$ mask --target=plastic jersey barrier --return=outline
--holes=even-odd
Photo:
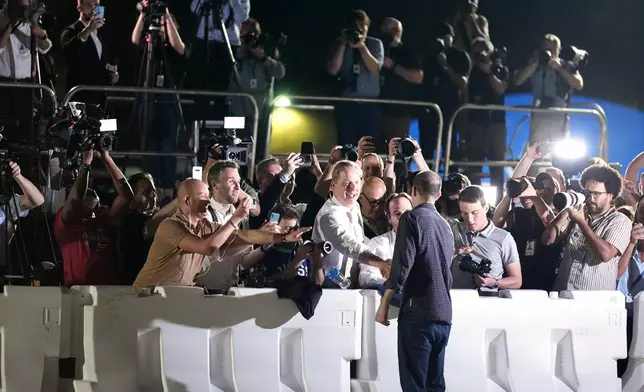
[[[0,392],[54,392],[58,390],[58,359],[60,355],[61,323],[62,294],[60,288],[40,288],[12,286],[6,286],[0,298],[1,355],[0,360]]]
[[[582,391],[587,392],[616,392],[621,390],[621,383],[616,374],[616,359],[626,357],[626,347],[624,297],[618,292],[562,292],[560,298],[549,298],[548,293],[541,291],[504,291],[501,298],[485,298],[470,290],[451,290],[454,312],[450,340],[446,351],[445,370],[447,390],[451,392],[491,391],[544,392]],[[357,365],[357,379],[352,381],[352,392],[400,392],[397,357],[397,324],[395,319],[388,328],[368,321],[373,320],[380,300],[378,294],[372,291],[364,291],[363,354]]]
[[[629,361],[627,369],[623,377],[623,392],[640,392],[644,391],[644,292],[640,292],[636,297],[633,304],[634,308],[633,331],[633,336],[629,352]]]
[[[75,327],[83,342],[71,338],[71,352],[77,359],[77,380],[73,382],[75,392],[189,391],[194,392],[284,392],[291,391],[348,392],[350,388],[350,361],[361,357],[362,297],[358,291],[325,291],[312,318],[306,321],[291,300],[278,300],[274,290],[235,289],[231,296],[205,296],[200,288],[176,287],[157,288],[155,296],[137,297],[132,289],[120,287],[90,287],[72,288],[75,304],[82,306],[82,317],[75,319],[83,325]]]

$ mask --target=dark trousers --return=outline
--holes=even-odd
[[[505,123],[497,122],[486,123],[470,122],[467,130],[466,139],[466,157],[468,161],[482,161],[486,160],[493,161],[504,161],[506,152],[506,142],[507,132]],[[497,187],[497,197],[502,197],[504,189],[504,168],[499,166],[490,167],[490,172],[491,184]],[[473,185],[481,185],[482,166],[468,168],[468,175]]]
[[[338,144],[341,145],[351,144],[356,146],[360,138],[364,136],[372,136],[378,145],[384,143],[378,139],[380,128],[380,115],[379,106],[374,103],[338,102],[334,109]]]
[[[446,388],[444,376],[444,367],[445,351],[449,338],[451,326],[445,323],[430,322],[412,313],[401,313],[398,320],[398,356],[400,381],[403,392],[444,392]]]
[[[627,319],[626,329],[627,335],[627,358],[623,359],[617,359],[617,374],[620,379],[623,376],[628,367],[630,348],[632,340],[633,334],[633,324],[634,320],[631,314]]]
[[[434,157],[437,145],[438,131],[438,116],[433,112],[423,111],[419,117],[419,141],[425,158],[430,159]],[[461,112],[457,118],[456,118],[451,139],[451,160],[460,160],[461,156],[458,143],[459,139],[458,134],[459,130],[464,129],[463,125],[466,123],[467,113]],[[441,156],[445,157],[447,145],[447,135],[449,128],[449,123],[456,109],[441,106],[443,117],[443,130],[441,142]]]
[[[206,42],[202,40],[196,40],[188,61],[189,67],[189,71],[186,75],[184,86],[189,89],[206,90],[221,92],[229,91],[231,84],[233,72],[233,67],[228,50],[227,46],[222,43],[212,41]],[[217,119],[222,120],[224,116],[228,115],[228,107],[226,103],[226,97],[208,97],[194,96],[196,104],[195,111],[192,116],[198,119]],[[212,108],[208,105],[210,100],[214,100],[215,104]],[[237,47],[233,47],[233,52],[236,48]]]
[[[177,140],[177,134],[179,127],[179,121],[178,110],[175,102],[169,101],[160,101],[153,104],[153,115],[151,125],[147,136],[146,149],[150,151],[170,153],[177,152],[178,145]],[[145,157],[144,164],[146,171],[150,173],[159,187],[165,189],[169,189],[174,188],[175,184],[176,170],[176,157],[162,156]]]
[[[5,123],[3,117],[6,117],[7,121],[3,134],[5,138],[15,141],[21,140],[27,142],[32,142],[35,135],[31,135],[33,114],[32,111],[32,94],[39,92],[37,90],[18,88],[0,87],[0,121],[0,125]],[[31,83],[27,80],[15,82],[17,84],[24,84]],[[14,82],[1,77],[0,81],[7,82]]]

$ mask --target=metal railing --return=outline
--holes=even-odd
[[[409,101],[389,100],[377,99],[357,98],[335,97],[322,96],[318,97],[314,96],[289,96],[289,99],[293,101],[301,100],[312,101],[339,102],[375,103],[379,104],[396,105],[417,106],[424,107],[428,110],[432,110],[438,115],[438,123],[439,129],[442,129],[444,122],[442,111],[436,103],[428,102]],[[437,148],[434,162],[435,168],[438,168],[440,163],[440,149]],[[265,157],[269,155],[269,143],[266,143],[264,148],[263,155]],[[272,131],[269,125],[267,135],[267,141],[271,141]],[[437,143],[440,147],[441,133],[439,132],[437,140]],[[271,110],[271,116],[276,107],[272,105]],[[292,105],[288,107],[298,107],[298,105]]]
[[[160,94],[171,94],[175,96],[186,95],[202,96],[221,97],[238,97],[247,98],[251,102],[253,110],[252,138],[255,143],[257,143],[259,112],[258,106],[255,98],[251,95],[246,93],[224,92],[201,90],[192,90],[176,89],[158,88],[122,87],[79,85],[72,88],[65,96],[63,100],[63,105],[67,105],[71,100],[74,95],[82,91],[99,91],[117,93],[129,93]],[[130,151],[126,156],[179,156],[173,153],[161,152],[142,152]],[[249,176],[253,176],[256,155],[254,150],[249,154]],[[196,142],[191,153],[186,153],[179,155],[182,156],[195,158],[199,146]],[[195,133],[198,141],[198,129],[195,129]]]
[[[0,88],[11,88],[28,89],[44,91],[48,94],[52,101],[54,110],[58,110],[58,101],[55,93],[49,86],[42,84],[27,83],[7,82],[0,82]]]
[[[454,123],[456,118],[462,111],[469,110],[508,111],[538,113],[551,113],[580,114],[593,115],[600,121],[600,137],[599,154],[602,159],[607,160],[606,136],[607,130],[607,124],[604,110],[573,108],[538,108],[526,106],[481,105],[471,104],[466,104],[458,108],[450,120],[447,132],[447,141],[445,159],[444,172],[448,174],[451,164],[465,166],[482,166],[480,165],[473,165],[472,163],[451,161],[451,146]],[[504,167],[508,161],[486,161],[483,166],[496,167]],[[437,150],[441,149],[442,129],[439,128],[437,144]],[[440,167],[437,164],[436,168]]]

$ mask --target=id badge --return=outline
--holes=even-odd
[[[258,84],[258,80],[256,79],[251,79],[250,82],[250,88],[252,89],[256,89]]]
[[[361,69],[359,64],[354,64],[352,69],[354,74],[360,74]]]
[[[163,88],[164,84],[164,75],[158,75],[156,78],[156,84],[155,84],[157,88]]]
[[[536,241],[534,240],[530,240],[532,241],[527,242],[525,251],[525,255],[528,257],[531,257],[535,255],[536,251]]]

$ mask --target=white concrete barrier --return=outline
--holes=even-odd
[[[205,296],[200,288],[160,287],[152,297],[137,297],[131,289],[116,287],[78,287],[76,295],[91,299],[90,304],[82,307],[82,344],[81,348],[71,339],[72,348],[82,369],[74,383],[74,391],[113,392],[155,391],[232,392],[329,391],[348,392],[350,388],[349,361],[361,358],[362,297],[358,291],[325,291],[316,310],[316,315],[309,320],[304,320],[291,300],[278,300],[274,290],[235,289],[232,296]]]
[[[0,378],[0,392],[54,392],[58,390],[58,359],[60,355],[61,321],[62,294],[59,288],[43,288],[11,286],[5,286],[4,292],[0,297],[0,331],[1,335]]]
[[[620,392],[620,381],[616,376],[616,359],[626,356],[626,348],[624,297],[618,292],[563,292],[559,298],[551,299],[546,292],[528,291],[503,291],[500,298],[485,298],[470,290],[451,290],[454,314],[450,340],[447,348],[445,369],[447,388],[450,392],[485,391],[557,392],[561,391]],[[377,293],[363,290],[364,304],[363,356],[357,363],[357,380],[352,380],[352,391],[387,392],[401,391],[397,369],[397,325],[394,319],[388,328],[368,321],[373,320],[380,300]]]
[[[640,292],[635,298],[633,304],[633,335],[629,352],[629,360],[627,369],[623,377],[623,392],[640,392],[644,391],[644,292]]]

